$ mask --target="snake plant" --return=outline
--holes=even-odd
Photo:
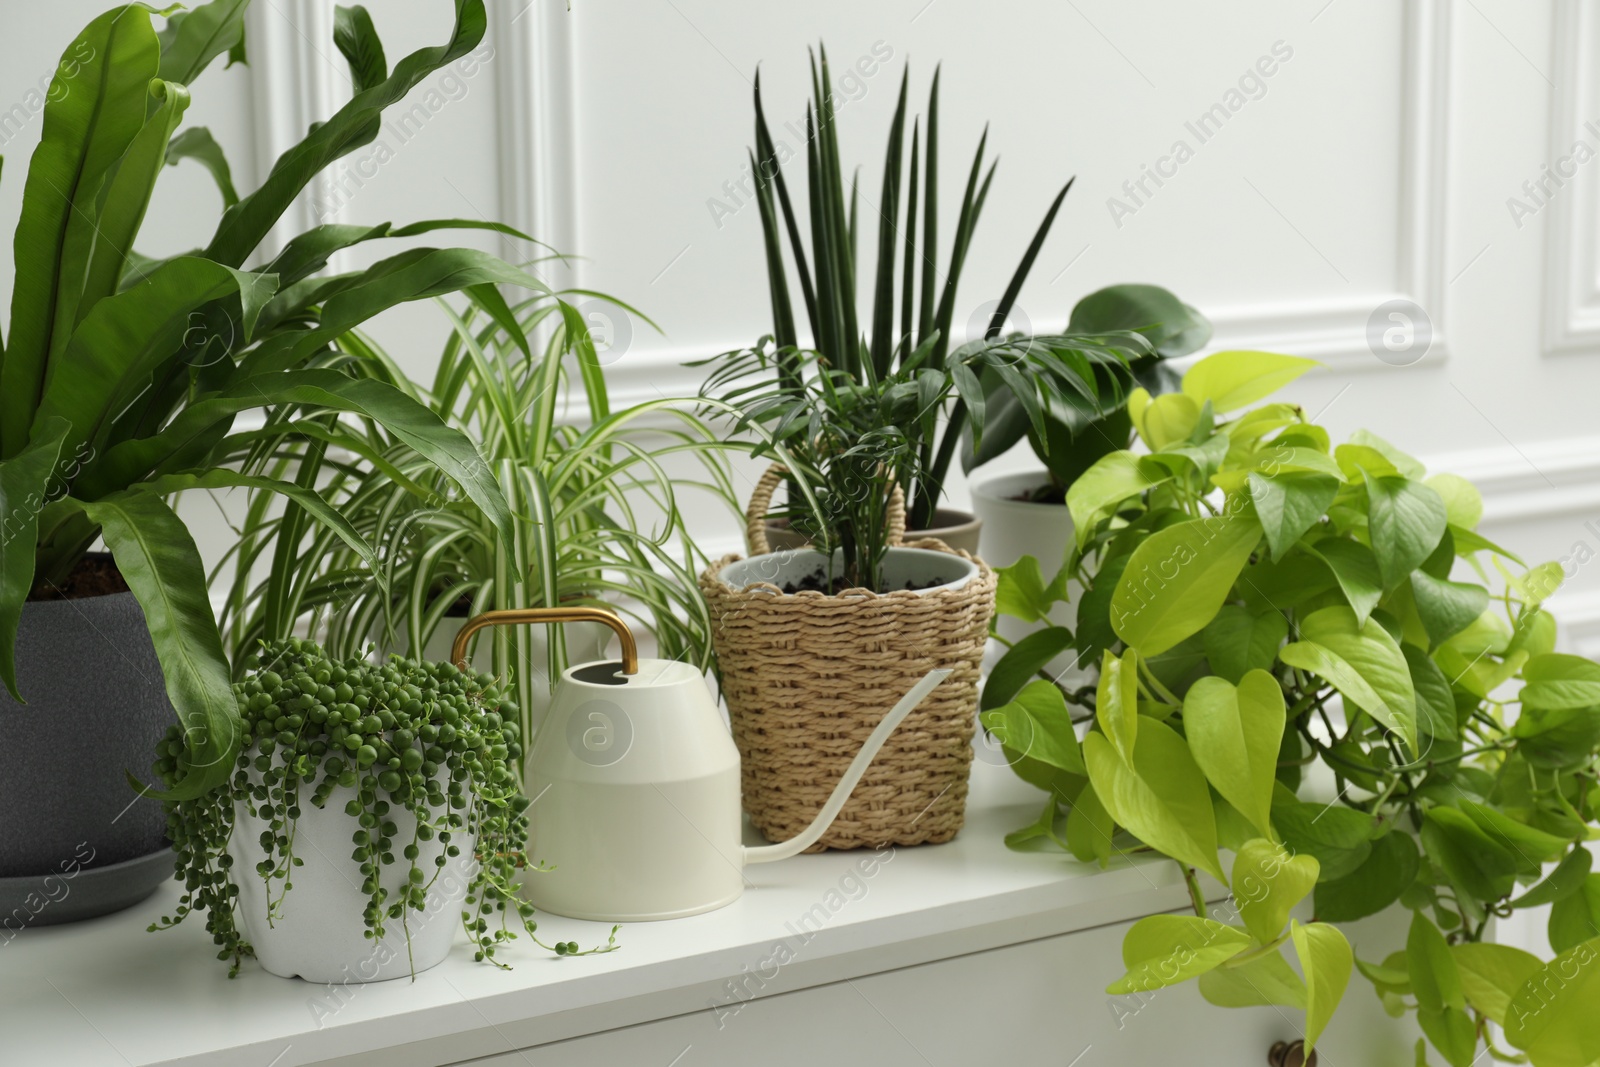
[[[890,381],[950,376],[944,392],[926,397],[927,416],[902,425],[915,458],[899,467],[913,528],[928,526],[957,452],[968,469],[1000,454],[1027,437],[1061,490],[1101,455],[1125,446],[1132,432],[1122,406],[1135,383],[1160,393],[1174,384],[1160,360],[1193,352],[1211,338],[1209,322],[1165,289],[1150,285],[1116,285],[1087,296],[1075,306],[1063,334],[1000,337],[1069,190],[1070,180],[1055,195],[978,339],[958,347],[954,331],[957,289],[994,176],[995,162],[986,163],[987,130],[980,138],[965,180],[946,264],[938,262],[939,200],[939,72],[932,81],[925,125],[913,116],[908,153],[906,142],[908,78],[903,77],[888,137],[878,202],[867,201],[867,225],[876,227],[877,259],[869,278],[857,260],[861,194],[854,176],[846,198],[830,71],[824,48],[811,65],[813,100],[807,105],[805,154],[808,221],[800,219],[781,167],[791,150],[774,142],[763,108],[759,73],[754,83],[755,145],[750,157],[761,221],[772,311],[772,384],[804,403],[801,325],[810,327],[810,345],[822,365],[869,389]],[[858,280],[871,284],[872,308],[857,310]],[[799,319],[788,259],[800,288]]]
[[[189,11],[157,12],[142,4],[121,5],[92,20],[69,47],[44,110],[41,142],[29,166],[15,239],[15,286],[0,370],[0,491],[5,529],[0,544],[0,677],[18,700],[13,647],[26,599],[65,582],[91,547],[102,539],[143,610],[187,744],[167,797],[198,796],[226,776],[240,735],[228,664],[196,544],[167,499],[186,490],[243,487],[275,493],[363,557],[377,558],[365,539],[306,481],[298,483],[245,472],[238,465],[290,438],[314,439],[342,415],[381,424],[451,481],[501,530],[511,526],[505,495],[469,440],[392,383],[347,372],[336,344],[348,332],[396,303],[462,290],[489,316],[509,321],[511,312],[495,284],[544,289],[530,274],[486,254],[461,248],[412,248],[356,273],[318,276],[334,252],[359,243],[463,227],[515,232],[497,224],[445,219],[400,226],[317,226],[270,254],[260,247],[285,211],[321,170],[377,137],[382,113],[430,75],[475,48],[486,30],[483,0],[456,0],[449,39],[406,56],[389,69],[370,19],[359,9],[341,12],[335,44],[350,62],[354,97],[278,159],[258,189],[238,198],[220,151],[203,127],[179,132],[194,80],[220,55],[243,60],[243,16],[250,0],[215,0]],[[198,151],[218,180],[226,207],[206,248],[158,261],[133,250],[154,185],[168,163]],[[267,411],[264,427],[233,431],[234,417],[257,408]]]

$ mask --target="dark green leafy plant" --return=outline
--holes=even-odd
[[[823,363],[865,389],[918,376],[947,375],[944,394],[926,396],[928,416],[904,428],[917,459],[898,468],[913,528],[928,526],[958,447],[966,441],[962,462],[969,467],[1001,453],[1027,435],[1053,472],[1067,479],[1109,448],[1121,447],[1129,438],[1125,417],[1117,414],[1134,377],[1158,392],[1166,382],[1157,369],[1160,358],[1193,352],[1210,337],[1210,327],[1198,313],[1155,286],[1115,286],[1080,301],[1064,334],[1002,340],[1000,334],[1072,182],[1055,196],[988,322],[983,342],[997,349],[997,359],[981,360],[969,345],[962,359],[951,351],[958,285],[996,166],[984,167],[987,132],[981,137],[967,177],[946,267],[938,267],[938,71],[930,92],[925,143],[921,122],[913,117],[908,161],[905,140],[908,77],[903,77],[886,149],[882,189],[876,206],[877,254],[870,314],[858,310],[858,191],[854,177],[846,200],[831,78],[825,48],[812,64],[813,100],[806,109],[806,149],[810,254],[763,110],[759,74],[755,82],[756,144],[750,155],[763,231],[773,318],[773,383],[798,398],[805,390],[802,348],[785,251],[785,234],[813,347]]]
[[[376,138],[383,109],[476,45],[486,29],[483,0],[455,0],[455,22],[448,42],[407,55],[390,70],[365,12],[341,15],[335,42],[352,64],[355,97],[276,161],[261,188],[238,198],[219,148],[202,128],[177,133],[193,81],[218,55],[242,60],[244,0],[215,0],[192,11],[175,11],[159,33],[142,3],[118,7],[93,20],[69,48],[44,111],[42,139],[30,165],[15,242],[16,268],[9,337],[0,360],[0,486],[6,535],[0,543],[0,679],[17,695],[12,651],[23,605],[33,589],[47,594],[66,584],[89,547],[102,538],[145,614],[188,748],[171,788],[196,797],[226,776],[239,733],[226,662],[195,543],[166,500],[186,490],[242,487],[279,493],[296,513],[327,526],[355,551],[371,558],[370,546],[308,483],[296,483],[238,472],[239,461],[345,414],[381,424],[455,482],[501,531],[511,524],[505,497],[470,442],[409,396],[384,383],[347,374],[333,342],[395,303],[461,290],[493,318],[511,317],[496,284],[543,289],[537,279],[493,257],[466,249],[414,248],[353,274],[317,277],[334,252],[360,243],[450,228],[511,229],[492,223],[438,219],[404,227],[321,225],[292,239],[275,255],[243,269],[288,206],[323,168]],[[166,164],[187,155],[204,162],[218,179],[226,207],[207,248],[157,261],[132,251],[155,183]],[[231,433],[234,416],[256,408],[269,411],[266,429]]]
[[[1125,403],[1097,416],[1076,403],[1064,405],[1054,397],[1044,396],[1043,433],[1031,424],[1026,410],[1006,384],[994,375],[985,375],[986,405],[981,438],[975,441],[969,418],[961,458],[965,472],[1002,455],[1025,438],[1048,474],[1048,481],[1034,489],[1029,499],[1043,503],[1062,504],[1069,486],[1104,455],[1127,447],[1134,434]],[[1135,331],[1143,336],[1152,350],[1131,360],[1129,369],[1138,385],[1154,395],[1172,390],[1178,377],[1164,361],[1193,353],[1211,339],[1211,324],[1197,311],[1160,286],[1119,283],[1083,297],[1074,307],[1067,325],[1068,335],[1107,335],[1119,331]]]
[[[847,586],[884,591],[883,562],[889,547],[888,510],[891,496],[904,479],[919,468],[912,425],[934,418],[938,402],[928,403],[919,383],[926,381],[942,395],[949,387],[949,374],[917,377],[921,356],[916,356],[871,385],[863,385],[848,373],[827,366],[815,352],[801,350],[776,355],[789,369],[800,371],[796,387],[772,386],[767,375],[776,358],[769,342],[754,349],[726,354],[702,387],[703,398],[713,398],[737,412],[733,428],[735,436],[754,430],[761,439],[753,454],[775,458],[790,472],[791,492],[800,495],[805,505],[788,509],[794,526],[827,558],[829,582],[838,574]],[[839,572],[834,568],[836,550],[841,553]]]
[[[1004,743],[1020,776],[1051,792],[1037,823],[1008,838],[1018,848],[1056,843],[1082,860],[1106,862],[1115,851],[1149,849],[1176,859],[1192,889],[1195,916],[1160,916],[1135,923],[1122,946],[1128,972],[1110,991],[1140,993],[1190,978],[1217,1005],[1277,1004],[1306,1011],[1305,1044],[1315,1044],[1358,967],[1393,1015],[1413,1009],[1429,1044],[1453,1067],[1468,1067],[1482,1054],[1523,1063],[1496,1044],[1491,1024],[1536,1067],[1585,1067],[1600,1056],[1600,885],[1587,846],[1600,822],[1600,663],[1554,652],[1557,626],[1542,604],[1562,581],[1557,563],[1522,570],[1518,558],[1476,533],[1483,501],[1463,478],[1427,474],[1419,462],[1370,433],[1338,446],[1292,404],[1253,405],[1312,366],[1311,361],[1257,352],[1223,352],[1193,366],[1176,394],[1131,396],[1129,411],[1149,454],[1120,451],[1102,458],[1067,493],[1079,541],[1052,582],[1030,556],[1002,575],[999,609],[1036,620],[1062,599],[1069,574],[1084,584],[1075,633],[1051,626],[1015,644],[995,668],[983,697],[983,723]],[[1398,905],[1414,913],[1407,942],[1369,961],[1357,960],[1338,926]],[[1553,960],[1485,940],[1492,918],[1547,904]],[[1069,692],[1038,673],[1065,648],[1100,666],[1099,685]],[[1233,851],[1231,906],[1206,912],[1195,872],[1226,881],[1218,849]],[[1092,723],[1080,742],[1070,706]],[[1309,895],[1310,922],[1289,917]],[[1291,944],[1299,963],[1298,974],[1281,953]]]
[[[963,379],[974,384],[979,370],[992,367],[1009,376],[1028,364],[1040,339],[1018,338],[971,342],[948,354],[942,368],[928,367],[933,341],[866,382],[834,366],[819,351],[774,349],[769,338],[753,349],[723,354],[702,387],[702,397],[737,413],[733,432],[758,431],[753,454],[778,459],[789,471],[805,505],[788,509],[795,527],[831,559],[834,549],[842,550],[842,573],[847,584],[883,592],[882,564],[889,547],[888,506],[894,491],[924,474],[919,440],[932,429],[945,402]],[[1137,333],[1099,338],[1078,338],[1035,370],[1059,376],[1053,384],[1034,383],[1044,390],[1061,387],[1059,378],[1088,379],[1104,366],[1113,374],[1125,373],[1127,355],[1141,351]],[[792,385],[772,382],[773,367],[795,376]]]
[[[169,831],[185,891],[174,914],[149,927],[152,931],[173,927],[194,911],[205,911],[205,922],[233,976],[253,950],[237,925],[238,877],[260,877],[266,886],[270,921],[277,915],[303,857],[295,853],[296,827],[305,803],[320,809],[341,799],[352,828],[351,879],[359,878],[368,903],[361,916],[368,938],[385,938],[391,922],[399,922],[409,947],[408,915],[425,910],[429,893],[452,857],[474,852],[461,920],[480,960],[497,964],[496,949],[517,938],[516,924],[536,943],[561,956],[584,954],[573,941],[546,945],[537,937],[532,906],[516,898],[519,871],[527,867],[527,799],[520,790],[521,735],[516,707],[503,699],[490,678],[448,665],[395,658],[380,666],[363,657],[331,659],[312,641],[267,642],[244,662],[249,675],[233,687],[245,730],[242,749],[228,782],[196,797],[166,803]],[[240,872],[230,851],[239,805],[268,826],[259,839],[265,856],[251,872]],[[173,726],[159,749],[155,773],[175,787],[186,749],[179,727]],[[384,885],[383,871],[398,867],[406,872],[395,894]],[[402,841],[394,817],[400,810],[410,815],[414,831]],[[426,865],[420,853],[434,841],[443,849]],[[599,953],[615,948],[615,927],[611,938]]]

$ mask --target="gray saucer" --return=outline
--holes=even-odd
[[[75,921],[102,915],[129,907],[149,897],[162,882],[172,878],[176,856],[169,848],[108,866],[82,869],[69,876],[65,873],[0,878],[0,941],[7,940],[20,929]]]

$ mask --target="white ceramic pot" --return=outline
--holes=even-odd
[[[940,589],[959,588],[977,576],[979,571],[974,563],[953,554],[925,549],[890,548],[883,564],[886,591],[904,589],[909,582],[913,592],[925,593]],[[757,583],[769,583],[781,589],[792,583],[796,585],[819,572],[826,574],[824,556],[814,549],[798,549],[770,553],[736,561],[723,568],[720,575],[722,581],[733,588],[744,588]],[[842,550],[834,553],[834,564],[836,572],[842,567]]]
[[[461,853],[448,861],[430,889],[424,911],[407,909],[404,920],[386,920],[386,937],[376,941],[366,938],[363,913],[370,900],[361,890],[362,876],[350,853],[357,824],[343,809],[356,794],[355,789],[335,788],[323,809],[311,805],[307,789],[294,835],[294,853],[305,862],[292,871],[293,889],[283,894],[283,881],[273,880],[271,893],[283,898],[271,923],[267,918],[267,885],[254,869],[265,857],[258,840],[269,824],[250,814],[243,803],[236,804],[236,824],[228,848],[234,859],[233,876],[239,887],[237,916],[261,966],[272,974],[322,983],[371,982],[408,976],[437,965],[446,958],[461,927],[461,907],[475,864],[471,838],[461,831],[452,836]],[[396,863],[380,867],[380,880],[394,901],[407,883],[409,864],[397,854]],[[419,843],[418,866],[431,875],[444,846],[436,839]],[[416,820],[397,805],[388,817],[397,825],[396,842],[411,842]]]
[[[1047,583],[1065,562],[1074,543],[1074,526],[1066,504],[1036,503],[1018,498],[1048,482],[1050,477],[1043,469],[979,479],[971,487],[974,510],[982,524],[980,555],[992,568],[1008,567],[1029,554],[1039,561],[1041,572]],[[1069,599],[1051,611],[1050,622],[1070,628],[1076,627],[1077,601],[1083,590],[1074,580],[1068,584]],[[1012,616],[998,616],[997,627],[1001,635],[1012,643],[1041,628],[1042,624],[1025,622]],[[1053,660],[1046,669],[1058,674],[1073,668],[1074,656],[1068,653]],[[985,668],[991,668],[1005,648],[992,640],[985,658]]]

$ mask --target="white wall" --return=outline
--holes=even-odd
[[[1600,553],[1600,435],[1592,410],[1600,379],[1600,164],[1562,164],[1577,139],[1600,150],[1600,11],[1577,0],[1233,0],[1227,4],[1151,0],[976,3],[970,0],[741,5],[726,0],[490,0],[492,59],[450,92],[428,125],[376,165],[377,145],[355,156],[339,216],[352,222],[454,215],[503,218],[585,258],[566,281],[613,292],[646,310],[663,334],[635,323],[632,344],[612,369],[616,390],[630,399],[693,388],[681,362],[754,340],[769,324],[757,214],[723,187],[740,179],[752,133],[750,80],[759,62],[775,124],[802,115],[807,45],[823,37],[838,71],[866,56],[868,71],[840,119],[844,158],[861,165],[864,204],[875,203],[884,133],[904,63],[920,111],[934,63],[943,62],[944,236],[952,232],[956,184],[985,121],[1001,164],[966,275],[957,323],[999,292],[1050,197],[1067,176],[1078,179],[1019,304],[1036,326],[1060,326],[1077,297],[1107,283],[1135,280],[1166,284],[1216,320],[1219,344],[1270,347],[1324,358],[1329,366],[1291,391],[1340,434],[1363,426],[1484,482],[1492,535],[1537,558],[1571,556],[1580,541]],[[210,125],[230,154],[241,188],[254,187],[280,149],[349,93],[330,35],[332,0],[270,0],[251,11],[252,69],[212,70],[197,89],[190,120]],[[61,0],[28,8],[0,40],[0,108],[20,100],[102,0]],[[143,252],[170,252],[202,242],[220,206],[206,176],[188,163],[171,173],[147,225]],[[1421,362],[1397,368],[1375,358],[1366,339],[1369,315],[1395,297],[1423,306],[1436,336]],[[391,61],[448,31],[446,0],[372,0]],[[398,313],[377,331],[422,375],[443,332],[436,313],[424,305]],[[1600,645],[1600,567],[1584,568],[1554,602],[1586,640]],[[1274,70],[1204,144],[1185,125],[1219,102],[1276,46]],[[7,142],[0,219],[14,218],[38,116]],[[1182,139],[1194,155],[1136,202],[1122,190]],[[1521,187],[1547,164],[1575,174],[1535,202]],[[490,236],[468,241],[516,259],[528,251]],[[707,538],[735,541],[737,525],[719,517]],[[200,537],[213,552],[226,531],[207,519]]]

